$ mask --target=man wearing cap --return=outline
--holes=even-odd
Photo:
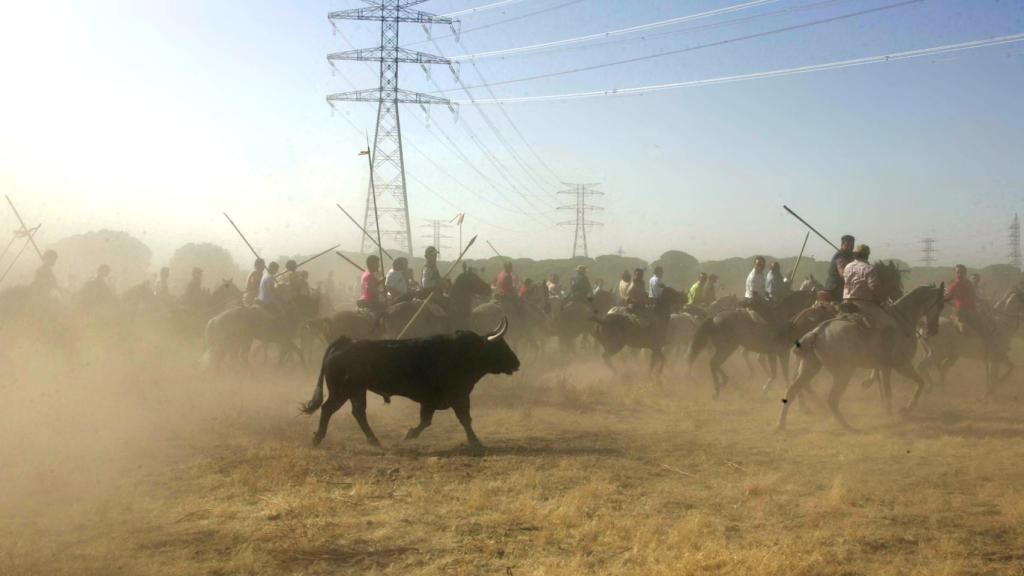
[[[421,296],[425,297],[431,292],[437,290],[443,291],[443,279],[438,269],[437,260],[439,253],[437,249],[433,246],[428,246],[425,251],[424,257],[425,261],[424,267],[421,273]]]
[[[568,298],[569,301],[573,301],[586,302],[591,298],[593,293],[591,285],[587,275],[587,267],[581,264],[576,267],[576,273],[570,281],[570,288]]]
[[[829,264],[828,272],[824,288],[827,291],[834,302],[838,302],[844,297],[844,271],[846,266],[854,260],[853,251],[855,239],[852,235],[844,235],[841,239],[840,250],[836,252]]]

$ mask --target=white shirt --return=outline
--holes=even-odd
[[[660,277],[655,275],[650,278],[649,283],[649,294],[651,298],[659,298],[665,286]]]
[[[766,297],[766,277],[764,271],[759,272],[755,269],[752,269],[746,280],[746,284],[745,297],[749,299],[754,297],[755,294],[761,297]]]
[[[275,276],[266,270],[260,282],[257,300],[263,303],[268,304],[274,301],[274,295],[273,291],[276,286]]]
[[[388,291],[388,292],[397,296],[403,296],[409,292],[408,280],[403,272],[392,270],[391,269],[387,274],[385,282],[385,287]]]

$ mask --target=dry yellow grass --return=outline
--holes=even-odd
[[[711,402],[708,383],[673,372],[660,387],[641,378],[612,378],[593,360],[484,380],[474,396],[474,426],[490,451],[479,459],[466,454],[463,433],[451,413],[441,413],[420,440],[406,444],[400,437],[417,418],[414,404],[372,402],[369,419],[386,447],[370,448],[346,410],[339,412],[321,449],[309,447],[314,420],[297,414],[296,405],[310,393],[313,376],[275,368],[204,376],[188,366],[194,350],[145,337],[129,343],[127,355],[114,354],[111,342],[95,343],[84,353],[89,365],[70,372],[47,355],[8,353],[9,369],[0,380],[0,574],[445,574],[550,575],[573,574],[1024,574],[1024,409],[1013,392],[1021,383],[1013,381],[999,403],[979,404],[970,382],[977,372],[965,365],[948,390],[927,398],[917,416],[908,420],[881,416],[875,392],[850,388],[844,407],[866,434],[846,434],[820,408],[810,417],[794,410],[789,433],[773,433],[779,390],[762,399],[754,385],[732,387],[721,401]]]

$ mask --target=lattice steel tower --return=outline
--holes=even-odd
[[[1009,259],[1011,265],[1019,269],[1021,268],[1022,261],[1021,244],[1021,226],[1018,214],[1015,213],[1013,221],[1009,229],[1008,245],[1009,249]]]
[[[333,27],[340,20],[379,21],[381,25],[381,46],[333,53],[326,56],[333,67],[336,61],[379,61],[379,86],[375,88],[328,95],[327,100],[333,107],[336,102],[377,102],[378,108],[374,139],[371,151],[372,181],[376,194],[368,191],[363,225],[371,235],[377,234],[377,223],[374,217],[374,202],[381,221],[381,235],[384,240],[390,239],[411,256],[413,249],[407,194],[399,114],[399,103],[419,104],[425,110],[428,105],[445,105],[454,112],[454,104],[447,99],[401,89],[398,76],[400,63],[417,63],[427,70],[427,66],[433,64],[446,64],[456,73],[453,61],[442,57],[402,48],[398,45],[400,23],[420,23],[429,31],[429,24],[448,24],[457,35],[457,20],[408,8],[428,0],[364,0],[368,7],[331,12],[328,17]],[[373,251],[364,235],[362,252]]]
[[[444,241],[452,237],[443,233],[453,227],[446,220],[430,219],[422,226],[425,228],[430,228],[431,232],[430,234],[423,235],[423,238],[427,238],[431,240],[433,246],[439,250],[443,256],[448,247]]]
[[[935,239],[931,237],[927,237],[921,240],[922,247],[921,252],[922,254],[921,261],[924,266],[930,267],[934,265],[935,259]]]
[[[589,213],[603,210],[603,208],[588,202],[591,198],[603,196],[603,192],[592,190],[599,184],[565,183],[561,184],[571,187],[556,193],[560,195],[575,195],[575,202],[559,206],[558,210],[573,210],[575,214],[575,219],[558,223],[559,226],[574,226],[573,259],[582,253],[585,258],[589,258],[587,239],[587,228],[603,226],[603,223],[591,220],[587,217]]]

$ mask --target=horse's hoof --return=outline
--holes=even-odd
[[[404,438],[404,442],[418,438],[419,432],[414,428],[410,428]]]
[[[473,456],[483,456],[486,452],[485,447],[481,443],[478,442],[469,444],[468,449],[468,453]]]
[[[323,439],[323,437],[316,433],[314,433],[312,441],[312,445],[315,447],[319,446]]]
[[[369,438],[368,440],[367,438],[367,443],[371,446],[378,448],[382,446],[377,438]]]

